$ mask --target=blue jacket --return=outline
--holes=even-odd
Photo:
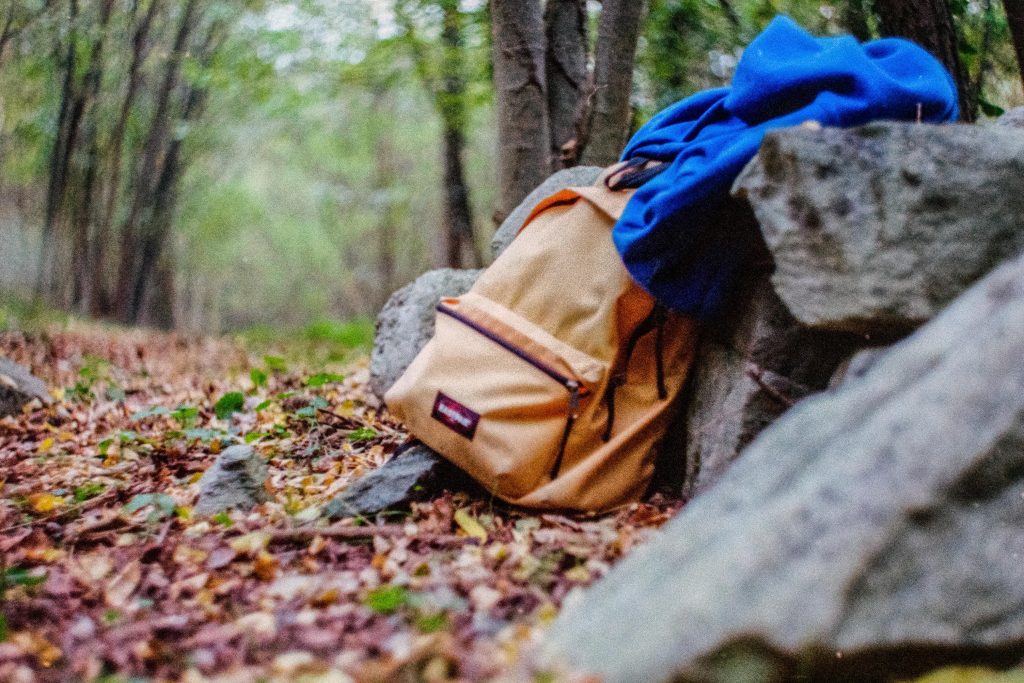
[[[743,267],[744,255],[727,227],[714,220],[737,175],[758,150],[765,132],[814,120],[826,126],[855,126],[879,119],[942,122],[957,119],[957,92],[952,78],[935,58],[913,43],[900,39],[882,39],[860,45],[853,37],[814,38],[786,17],[778,17],[747,47],[736,69],[731,87],[703,91],[662,110],[632,137],[621,159],[640,157],[668,162],[667,169],[639,187],[614,228],[612,237],[632,277],[656,298],[670,308],[705,320],[718,311],[738,270]]]

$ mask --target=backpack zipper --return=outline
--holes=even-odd
[[[577,418],[580,400],[585,391],[581,384],[575,379],[560,372],[541,360],[476,322],[461,314],[445,304],[441,303],[437,307],[437,311],[467,326],[542,372],[563,386],[569,393],[568,416],[554,464],[550,472],[552,480],[558,475],[572,426]]]
[[[655,334],[656,381],[659,400],[665,400],[667,396],[667,389],[665,383],[663,360],[664,327],[667,320],[665,308],[660,303],[656,303],[648,315],[634,330],[627,344],[621,372],[611,377],[605,393],[604,400],[606,405],[607,415],[605,430],[602,436],[604,442],[610,441],[615,417],[615,397],[617,389],[626,383],[629,363],[636,345],[641,338],[653,330]]]

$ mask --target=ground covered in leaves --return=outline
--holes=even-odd
[[[296,359],[254,351],[238,342],[73,324],[36,333],[0,332],[0,354],[28,366],[52,388],[53,405],[32,404],[0,424],[0,681],[296,681],[487,680],[511,675],[563,604],[674,514],[680,503],[655,499],[600,518],[528,515],[464,493],[447,493],[408,512],[328,524],[319,517],[319,508],[364,472],[383,463],[406,437],[365,392],[365,358]],[[270,501],[250,511],[202,517],[192,514],[199,477],[223,448],[249,442],[268,460]]]

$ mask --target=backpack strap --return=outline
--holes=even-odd
[[[572,204],[582,199],[588,202],[607,215],[615,221],[620,217],[633,192],[633,188],[627,188],[615,190],[607,188],[603,180],[617,167],[613,167],[602,174],[597,183],[593,186],[572,187],[563,189],[541,200],[532,210],[517,232],[521,232],[535,217],[546,210],[555,206]]]

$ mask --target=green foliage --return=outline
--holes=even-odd
[[[352,431],[347,437],[350,442],[358,442],[371,440],[380,435],[373,428],[365,427],[361,427]]]
[[[106,489],[106,484],[99,482],[89,482],[75,488],[74,493],[74,500],[79,503],[86,501],[99,495]]]
[[[363,602],[369,608],[373,611],[382,614],[391,614],[410,603],[410,595],[405,587],[394,585],[385,585],[372,590],[367,595]]]
[[[218,419],[228,419],[236,412],[240,412],[244,409],[245,396],[240,392],[235,391],[224,394],[214,405],[214,413]]]
[[[146,520],[152,522],[171,516],[175,513],[176,505],[175,500],[166,494],[158,493],[149,493],[135,495],[124,507],[124,511],[128,513],[133,513],[148,507],[153,507]]]

